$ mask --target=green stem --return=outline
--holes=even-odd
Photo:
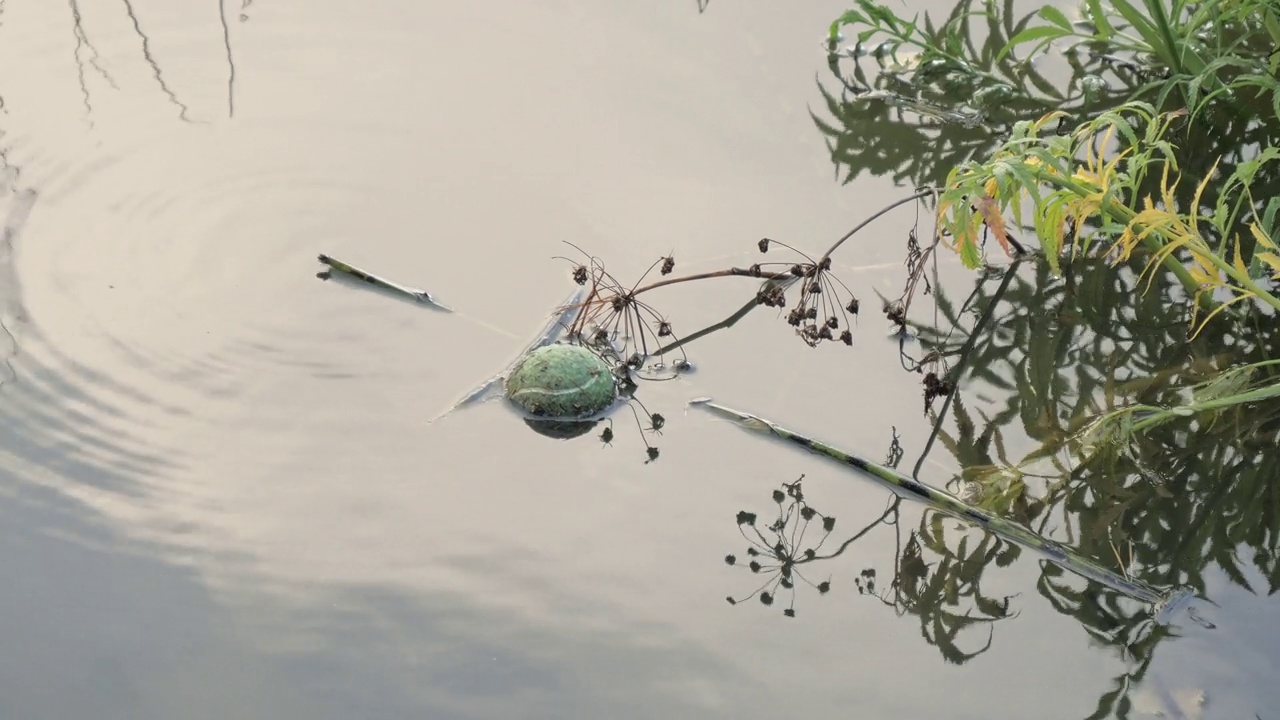
[[[1136,422],[1132,425],[1132,432],[1140,432],[1175,418],[1201,412],[1216,410],[1237,405],[1280,397],[1280,383],[1213,400],[1184,405],[1173,408],[1156,408],[1149,406],[1135,406],[1128,411],[1136,411],[1149,410],[1154,414]]]

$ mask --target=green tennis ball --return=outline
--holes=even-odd
[[[585,418],[601,413],[616,401],[618,392],[615,378],[609,365],[590,350],[577,345],[555,344],[534,350],[524,357],[506,380],[507,397],[527,413],[535,417],[568,419]]]

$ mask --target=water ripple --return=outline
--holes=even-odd
[[[0,346],[0,357],[7,372],[0,379],[0,425],[6,429],[0,447],[5,469],[20,468],[26,481],[40,484],[53,480],[72,483],[114,494],[137,496],[145,492],[144,484],[174,465],[179,455],[161,456],[137,438],[140,430],[176,413],[176,409],[133,388],[117,384],[106,375],[50,348],[31,324],[14,264],[14,248],[39,198],[32,191],[19,191],[0,198],[6,219],[0,245],[0,322],[5,340]]]
[[[329,349],[359,322],[332,322],[343,306],[315,307],[337,297],[312,278],[315,252],[326,237],[361,233],[350,221],[402,191],[392,184],[362,187],[336,170],[334,154],[308,155],[277,132],[248,133],[241,131],[196,143],[182,132],[102,157],[85,159],[79,173],[69,173],[50,194],[56,198],[55,208],[76,208],[76,212],[47,212],[33,223],[26,259],[36,280],[31,290],[40,300],[42,326],[66,351],[100,355],[106,350],[130,370],[142,370],[187,387],[249,376],[245,371],[280,367],[312,374],[341,375],[345,368]],[[411,204],[405,197],[392,203]]]

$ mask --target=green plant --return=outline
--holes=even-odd
[[[1156,0],[1111,0],[1104,6],[1101,0],[1085,0],[1080,7],[1083,22],[1071,22],[1056,6],[1046,5],[1035,13],[1044,24],[1029,25],[1009,41],[999,54],[1002,59],[1019,46],[1031,45],[1030,56],[1046,52],[1055,41],[1065,40],[1111,54],[1122,53],[1135,60],[1164,70],[1135,90],[1129,99],[1153,97],[1156,107],[1167,108],[1173,96],[1195,117],[1215,101],[1225,101],[1237,112],[1245,110],[1236,94],[1250,89],[1271,106],[1275,119],[1280,119],[1280,82],[1274,77],[1280,58],[1273,52],[1280,37],[1280,13],[1273,4],[1251,0],[1238,0],[1228,3]]]
[[[1157,114],[1152,106],[1134,102],[1085,122],[1069,135],[1042,132],[1057,114],[1016,125],[1013,136],[986,161],[965,163],[951,171],[937,211],[964,263],[975,268],[981,261],[980,236],[985,228],[1003,242],[1005,212],[1019,225],[1028,220],[1052,269],[1058,271],[1063,253],[1087,254],[1099,244],[1107,248],[1116,264],[1128,261],[1140,248],[1148,253],[1144,273],[1149,287],[1158,266],[1170,271],[1207,312],[1203,317],[1191,314],[1195,333],[1225,308],[1252,298],[1280,311],[1280,299],[1268,286],[1268,278],[1280,270],[1276,238],[1277,199],[1269,199],[1258,213],[1259,202],[1251,194],[1251,181],[1265,164],[1280,160],[1280,150],[1268,148],[1240,166],[1220,184],[1216,201],[1208,215],[1201,215],[1201,200],[1213,174],[1200,179],[1189,202],[1182,205],[1176,196],[1178,159],[1173,145],[1165,138],[1181,113]],[[1142,192],[1150,174],[1159,171],[1159,199]],[[1247,215],[1248,244],[1236,229],[1242,215]],[[1228,300],[1215,299],[1218,291],[1228,291]]]

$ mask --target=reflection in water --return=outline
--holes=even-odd
[[[118,404],[143,402],[163,412],[172,410],[157,400],[114,381],[96,369],[44,347],[40,334],[30,326],[14,264],[14,247],[36,204],[38,195],[30,189],[14,189],[0,196],[6,217],[0,244],[0,393],[0,414],[5,432],[4,454],[12,467],[39,468],[42,472],[26,478],[22,484],[45,482],[44,474],[72,479],[107,493],[136,497],[145,493],[141,480],[173,464],[175,456],[162,457],[136,440],[134,429],[147,423],[123,410]],[[29,355],[38,348],[51,357],[19,363],[19,355]]]
[[[160,66],[152,54],[150,47],[150,40],[143,30],[139,19],[131,0],[122,0],[134,31],[138,36],[141,42],[141,50],[145,60],[150,67],[154,77],[160,89],[179,110],[179,119],[185,122],[189,122],[187,115],[189,109],[176,95],[167,84],[163,76]]]
[[[1157,647],[1180,627],[1216,628],[1185,601],[1191,591],[1204,595],[1203,569],[1212,562],[1252,592],[1247,573],[1270,578],[1266,592],[1280,588],[1277,544],[1280,501],[1268,455],[1280,437],[1280,413],[1273,406],[1195,414],[1114,443],[1083,442],[1089,419],[1132,402],[1157,407],[1183,403],[1181,388],[1212,378],[1223,368],[1272,357],[1280,339],[1271,327],[1257,326],[1255,335],[1241,337],[1224,324],[1187,341],[1183,299],[1175,289],[1135,290],[1133,275],[1095,260],[1080,260],[1059,280],[1040,264],[985,274],[959,307],[941,285],[925,285],[936,306],[934,324],[906,320],[913,284],[923,276],[918,244],[911,242],[906,301],[886,310],[921,340],[923,358],[910,358],[900,341],[905,370],[923,376],[926,412],[934,428],[915,467],[917,474],[937,438],[963,470],[952,487],[976,507],[973,513],[957,506],[946,514],[1014,520],[1006,532],[949,531],[940,512],[926,512],[918,529],[896,538],[897,555],[888,591],[876,592],[875,572],[864,572],[856,582],[860,591],[921,620],[924,637],[950,662],[963,663],[993,647],[991,633],[980,647],[962,649],[957,640],[963,630],[1015,617],[1010,596],[989,596],[981,590],[984,572],[1012,565],[1021,558],[1020,543],[1047,553],[1052,561],[1042,565],[1037,589],[1057,610],[1078,620],[1094,639],[1113,647],[1130,666],[1100,699],[1095,717],[1108,716],[1135,701]],[[762,531],[753,512],[740,511],[737,524],[750,544],[745,566],[766,579],[756,590],[731,602],[754,598],[772,606],[782,591],[792,596],[783,613],[794,617],[796,585],[805,584],[827,593],[831,581],[815,582],[804,574],[809,564],[833,558],[880,524],[897,527],[897,504],[830,554],[821,553],[835,524],[809,504],[797,481],[772,494],[780,515]],[[769,422],[703,401],[696,402],[831,455],[830,449]],[[1239,382],[1202,384],[1206,392],[1239,393]],[[1243,547],[1253,559],[1247,572],[1238,559]],[[1188,591],[1163,596],[1158,587],[1188,587]],[[825,526],[816,539],[809,526],[820,519]],[[931,400],[947,396],[936,413]],[[844,460],[865,470],[872,464]],[[889,458],[901,459],[901,446]]]
[[[770,535],[767,539],[757,524],[758,516],[752,512],[740,511],[737,516],[739,531],[749,544],[745,554],[752,559],[745,564],[752,573],[765,573],[766,583],[745,597],[727,599],[735,605],[755,596],[766,606],[774,603],[779,588],[790,592],[791,602],[783,612],[786,617],[795,617],[795,588],[797,579],[823,595],[830,590],[830,580],[813,583],[802,571],[804,565],[838,556],[855,540],[865,534],[866,530],[843,542],[834,550],[825,554],[819,554],[835,527],[836,518],[822,513],[806,501],[802,488],[803,475],[793,483],[784,483],[781,489],[773,491],[772,498],[779,508],[777,518],[765,528]],[[809,529],[814,520],[820,521],[821,533],[817,538],[805,536],[818,533]],[[737,564],[737,556],[730,554],[724,560],[732,567]],[[871,526],[886,520],[892,508]]]
[[[4,364],[4,371],[0,373],[0,387],[16,378],[12,360],[18,352],[18,341],[10,324],[24,321],[25,317],[18,280],[13,268],[15,243],[38,197],[34,191],[17,189],[15,172],[14,184],[0,195],[0,199],[3,203],[4,224],[0,241],[0,359]]]
[[[1193,401],[1203,404],[1276,381],[1272,365],[1241,374],[1221,371],[1247,363],[1270,362],[1280,348],[1276,325],[1253,312],[1241,328],[1221,321],[1193,339],[1187,339],[1186,299],[1180,291],[1137,284],[1131,272],[1094,259],[1076,259],[1061,279],[1034,265],[995,291],[981,279],[963,304],[937,286],[933,319],[910,324],[922,340],[922,358],[903,356],[906,369],[925,375],[925,411],[935,426],[915,466],[918,474],[936,439],[962,471],[950,487],[990,511],[1069,541],[1077,550],[1136,581],[1158,587],[1187,586],[1206,597],[1205,572],[1217,568],[1247,592],[1271,595],[1280,589],[1280,492],[1275,481],[1274,451],[1280,438],[1280,407],[1262,392],[1245,409],[1190,411],[1157,426],[1152,412],[1118,414],[1105,426],[1091,421],[1125,407],[1176,408]],[[818,84],[826,112],[812,115],[844,183],[868,173],[918,185],[937,184],[953,167],[988,154],[1016,122],[1063,110],[1066,119],[1111,106],[1139,91],[1151,78],[1143,67],[1078,46],[1041,64],[1014,62],[978,48],[1002,48],[1027,20],[974,11],[978,4],[962,0],[944,22],[901,28],[879,27],[876,48],[829,46],[830,81]],[[1103,694],[1092,717],[1125,716],[1140,704],[1136,694],[1161,644],[1177,635],[1113,589],[1086,583],[1046,563],[1037,589],[1057,610],[1078,620],[1094,640],[1115,650],[1131,667]],[[1252,122],[1244,115],[1216,118],[1210,136],[1175,134],[1180,169],[1191,177],[1226,177],[1277,141],[1273,124]],[[963,545],[970,539],[938,536],[918,545],[932,564],[965,548],[972,568],[1001,567],[1014,561],[1015,555],[982,557]],[[927,66],[891,48],[899,32],[929,35],[923,46],[967,48],[955,57],[935,57]],[[1191,606],[1162,606],[1161,615],[1193,631],[1216,627]],[[1175,190],[1182,205],[1214,208],[1221,185],[1209,183],[1204,196],[1188,182]],[[1161,689],[1160,713],[1198,718],[1203,700],[1186,702]],[[1271,197],[1280,180],[1271,163],[1256,164],[1254,198]],[[942,407],[935,411],[930,376],[946,384]],[[1248,220],[1238,219],[1240,233],[1249,236]]]
[[[85,116],[91,130],[95,128],[94,109],[89,73],[94,72],[115,91],[121,91],[121,86],[109,70],[103,57],[90,37],[79,0],[67,0],[75,46],[73,50],[77,81]],[[177,109],[179,121],[190,122],[190,107],[181,100],[166,79],[162,66],[152,49],[152,40],[145,30],[134,0],[121,0],[128,23],[140,43],[140,52],[156,84],[169,103]],[[220,29],[227,67],[227,86],[226,97],[228,116],[234,118],[236,69],[233,56],[230,29],[226,13],[225,0],[218,0],[220,19]],[[4,103],[0,99],[0,110]]]
[[[226,0],[218,0],[218,8],[226,57],[228,74],[227,81],[227,97],[228,117],[234,117],[235,111],[235,90],[236,68],[233,57],[229,23],[227,19]]]
[[[985,11],[976,0],[958,0],[944,22],[911,26],[910,32],[882,25],[874,39],[883,43],[869,49],[860,41],[844,48],[837,42],[828,42],[829,84],[817,83],[826,113],[810,113],[825,141],[838,177],[846,184],[867,173],[916,187],[943,184],[948,172],[966,162],[987,157],[1019,121],[1033,120],[1052,112],[1064,113],[1057,123],[1059,132],[1073,126],[1073,118],[1084,117],[1143,94],[1151,101],[1155,67],[1133,63],[1082,44],[1027,64],[988,50],[1001,47],[1037,16],[1038,9],[1015,19],[1011,5],[1002,13]],[[1243,112],[1215,115],[1211,133],[1173,134],[1179,149],[1179,167],[1186,177],[1229,177],[1243,164],[1253,162],[1257,149],[1277,146],[1277,124],[1255,121],[1253,113]],[[1262,164],[1251,177],[1253,197],[1272,197],[1280,190],[1280,175],[1271,164]],[[1194,202],[1196,183],[1184,183],[1174,191],[1183,208],[1197,201],[1212,209],[1223,187],[1211,182]],[[935,55],[923,66],[916,51],[926,46],[966,49],[945,59]],[[1160,178],[1147,178],[1145,192],[1155,192]],[[891,46],[910,33],[921,33],[892,51]],[[1238,228],[1248,238],[1248,222],[1239,219]]]
[[[1165,614],[1165,609],[1181,601],[1186,592],[1164,593],[1149,585],[1121,575],[1090,559],[1082,556],[1067,546],[1029,530],[1025,525],[976,506],[869,460],[837,449],[818,440],[804,436],[768,420],[705,400],[698,400],[697,405],[752,429],[765,431],[790,443],[824,456],[879,480],[904,497],[911,497],[929,503],[930,509],[986,531],[989,535],[983,541],[1007,542],[1011,547],[1020,546],[1034,550],[1050,562],[1081,577],[1097,583],[1126,597],[1152,606],[1151,615],[1158,623]],[[791,565],[787,544],[779,542],[773,546],[784,570]],[[739,524],[754,524],[755,516],[749,513],[739,513]],[[913,550],[914,566],[923,567],[918,561],[918,546],[909,543],[904,554]],[[781,518],[770,530],[781,535],[786,526],[785,518]],[[931,529],[940,537],[944,527],[939,523]],[[779,503],[785,498],[781,492],[774,492],[774,500]],[[945,545],[938,536],[934,545]],[[957,659],[943,650],[950,660]],[[891,446],[890,458],[896,454]]]
[[[572,439],[586,434],[592,431],[602,420],[571,421],[557,420],[550,420],[527,417],[523,420],[534,432],[555,439]],[[605,428],[608,432],[608,439],[601,442],[612,443],[612,428]]]
[[[37,206],[43,227],[27,279],[45,284],[40,310],[55,339],[23,327],[18,380],[0,386],[3,450],[4,525],[39,546],[2,554],[7,576],[33,578],[24,597],[6,594],[0,617],[16,647],[38,649],[21,674],[0,673],[20,690],[14,715],[84,717],[104,707],[126,716],[351,717],[608,716],[757,717],[778,706],[768,669],[748,668],[740,656],[769,650],[822,675],[810,652],[827,638],[781,650],[773,635],[739,642],[743,618],[700,601],[724,594],[678,560],[723,553],[701,515],[714,520],[750,460],[697,462],[707,449],[663,445],[663,465],[680,469],[675,483],[609,472],[639,458],[576,444],[543,443],[506,418],[425,428],[426,413],[508,347],[455,352],[456,377],[440,377],[449,343],[466,329],[347,296],[330,304],[304,272],[317,235],[343,236],[375,253],[414,248],[423,224],[464,234],[477,216],[557,181],[576,197],[581,176],[557,180],[546,157],[507,159],[476,172],[474,194],[484,198],[454,226],[422,199],[452,188],[475,163],[472,150],[503,139],[440,131],[465,152],[434,167],[446,181],[379,163],[420,151],[414,169],[443,152],[406,105],[385,146],[368,127],[368,97],[336,95],[331,123],[336,132],[259,135],[244,125],[254,103],[236,104],[238,69],[253,53],[232,54],[227,1],[219,1],[227,68],[226,103],[238,127],[195,136],[216,150],[196,153],[153,138],[115,169],[66,183],[61,206]],[[852,592],[903,617],[954,663],[1016,643],[1000,624],[1019,613],[990,583],[996,569],[1023,557],[996,537],[946,526],[936,513],[909,529],[895,498],[877,521],[853,533],[825,513],[829,502],[797,483],[782,486],[778,529],[740,525],[755,543],[774,604],[810,618],[799,576],[812,580],[812,594]],[[744,332],[718,333],[777,296],[744,266],[751,287],[730,302],[743,308],[706,332],[646,315],[644,326],[674,367],[690,339],[733,336],[734,363],[776,350]],[[630,411],[652,461],[675,383],[642,390],[648,403],[580,431],[607,444],[631,431]],[[850,295],[823,310],[822,301],[844,291],[822,275],[797,324],[768,326],[783,337],[819,318],[802,341],[837,340],[858,320]],[[996,497],[981,500],[1025,522],[1043,522],[1047,503],[1021,488],[1038,482],[1030,469],[974,477]],[[141,30],[155,22],[142,3],[125,8],[155,82],[185,120],[194,91]],[[959,397],[939,413],[973,428],[945,429],[939,446],[956,453],[985,432],[987,395]],[[453,245],[480,247],[473,253],[429,250],[408,261],[472,267],[498,246],[524,264],[515,243],[483,245],[510,227],[487,225]],[[897,551],[890,565],[868,561],[850,584],[823,574],[841,558],[889,544]],[[130,514],[143,509],[181,529],[164,548],[142,544],[150,528]],[[924,329],[941,383],[963,332],[942,341]],[[804,709],[835,707],[852,677],[815,687]],[[519,226],[552,225],[564,207],[541,195]],[[507,307],[531,295],[513,272],[492,279]],[[0,307],[23,309],[8,260],[0,265]],[[1007,428],[987,438],[993,456],[1015,451],[1019,442]],[[94,38],[114,72],[106,37],[77,19],[76,41]],[[487,299],[456,282],[445,294],[468,308]],[[886,684],[896,678],[869,663],[855,668],[863,683]],[[78,46],[83,90],[94,80],[95,54]],[[71,487],[46,492],[26,470],[37,467]],[[423,103],[483,101],[432,87]],[[710,362],[707,382],[726,383],[737,368]],[[515,175],[515,193],[496,186],[526,163],[548,175]],[[902,694],[894,683],[873,708],[892,711]],[[963,681],[982,690],[1004,684],[975,671]],[[921,667],[903,686],[927,685],[941,674]],[[841,607],[839,620],[861,632],[859,608]],[[290,58],[300,64],[333,55],[325,46]],[[404,96],[410,77],[396,74],[386,96]],[[220,681],[216,698],[189,690],[210,678]],[[910,647],[884,646],[883,655],[913,660]],[[760,137],[779,137],[793,128],[764,125]],[[574,108],[615,112],[602,99]],[[482,104],[465,122],[479,124],[490,109]],[[936,288],[925,281],[915,295],[917,305]],[[565,147],[587,146],[585,127]],[[493,447],[529,452],[513,460]],[[190,27],[208,31],[206,11]],[[18,350],[0,340],[6,361]],[[637,147],[659,137],[637,134]]]
[[[758,529],[756,514],[740,510],[736,521],[749,543],[747,567],[753,572],[774,576],[747,598],[729,598],[731,605],[757,595],[762,604],[773,605],[779,587],[791,594],[791,604],[782,612],[789,617],[795,617],[795,578],[824,595],[831,590],[833,573],[817,584],[802,575],[801,566],[835,559],[877,528],[892,528],[896,551],[887,588],[880,586],[875,567],[863,568],[853,582],[859,595],[875,598],[900,616],[915,616],[920,623],[922,636],[950,663],[962,664],[992,648],[995,623],[1018,615],[1010,607],[1011,596],[997,598],[984,595],[980,584],[982,567],[991,562],[1007,564],[1017,557],[1019,547],[992,534],[985,534],[975,548],[966,548],[967,537],[960,543],[960,555],[948,553],[942,540],[941,513],[928,513],[920,529],[908,531],[904,542],[900,521],[902,497],[890,496],[886,509],[878,518],[840,542],[832,541],[827,552],[822,550],[835,526],[835,518],[818,512],[804,497],[798,480],[772,492],[779,509],[778,517],[767,529],[769,539]],[[966,631],[986,629],[982,643],[969,649],[961,648]],[[810,521],[821,519],[823,534],[804,543]],[[738,559],[730,554],[725,561],[735,565]],[[925,547],[933,551],[926,563]]]
[[[1021,63],[1010,55],[996,61],[995,53],[973,51],[983,65],[958,67],[959,55],[921,67],[912,43],[903,44],[900,57],[891,50],[889,41],[868,50],[861,41],[845,48],[832,41],[828,46],[828,65],[835,90],[818,83],[828,117],[811,116],[825,139],[838,175],[845,184],[864,174],[892,177],[898,182],[922,187],[941,183],[952,168],[968,160],[985,156],[1017,121],[1040,116],[1051,110],[1064,111],[1070,116],[1113,104],[1147,81],[1133,66],[1094,54],[1072,52],[1063,56],[1058,67]],[[937,24],[912,25],[912,29],[949,48],[1001,48],[1034,13],[1017,21],[998,22],[974,0],[959,0],[950,11],[950,16]],[[875,60],[869,78],[866,66]]]
[[[1178,403],[1182,388],[1235,363],[1272,355],[1280,338],[1266,326],[1243,338],[1222,323],[1187,341],[1183,300],[1174,289],[1135,290],[1133,274],[1082,260],[1058,280],[1041,266],[1018,276],[1001,301],[991,331],[969,337],[964,318],[940,291],[937,304],[947,324],[916,327],[925,343],[949,361],[968,368],[969,386],[959,392],[940,442],[965,471],[958,480],[972,501],[993,511],[1015,517],[1041,532],[1067,533],[1081,551],[1137,580],[1159,586],[1188,586],[1205,593],[1204,571],[1213,564],[1253,591],[1244,575],[1255,572],[1272,579],[1267,593],[1280,587],[1277,548],[1280,496],[1268,455],[1276,445],[1279,416],[1274,407],[1195,416],[1133,436],[1131,444],[1085,448],[1080,432],[1090,418],[1127,403]],[[1146,615],[1114,590],[1087,586],[1047,565],[1037,588],[1059,611],[1077,618],[1095,640],[1114,647],[1134,665],[1099,702],[1098,716],[1108,715],[1126,702],[1127,689],[1141,681],[1160,641],[1173,636],[1172,629],[1152,625]],[[977,305],[994,302],[979,282]],[[1193,613],[1182,616],[1207,628],[1213,624]],[[1239,559],[1246,548],[1251,559],[1247,572]]]
[[[82,50],[87,49],[89,53],[88,63],[114,88],[119,89],[110,75],[99,63],[98,53],[88,38],[83,27],[79,6],[76,0],[68,0],[70,9],[72,14],[73,32],[76,42],[74,53],[77,69],[77,76],[86,117],[93,128],[92,111],[89,91],[86,80],[85,63],[81,56]]]
[[[1081,261],[1060,281],[1039,266],[992,291],[979,279],[971,305],[996,311],[988,330],[981,319],[972,328],[941,287],[935,295],[945,326],[913,325],[926,347],[956,374],[968,368],[970,381],[954,394],[949,424],[938,418],[940,443],[964,469],[957,486],[974,505],[1047,534],[1067,533],[1076,549],[1129,580],[1122,585],[1187,586],[1204,593],[1203,571],[1212,563],[1251,591],[1273,592],[1280,587],[1277,548],[1280,496],[1267,454],[1276,446],[1280,417],[1274,407],[1190,417],[1135,437],[1135,444],[1102,451],[1080,446],[1080,431],[1088,419],[1128,401],[1156,405],[1178,401],[1181,385],[1212,375],[1219,368],[1269,355],[1276,350],[1277,334],[1263,328],[1246,339],[1219,325],[1188,342],[1181,303],[1172,289],[1135,295],[1132,275]],[[899,542],[887,604],[920,616],[928,639],[949,661],[962,662],[991,647],[962,652],[954,642],[960,629],[1010,617],[1009,598],[985,597],[979,587],[985,570],[1009,566],[1020,558],[1019,547],[993,534],[947,533],[940,514],[927,512],[919,527]],[[1099,701],[1098,717],[1112,714],[1142,680],[1160,642],[1175,635],[1167,621],[1188,620],[1209,630],[1215,625],[1183,605],[1158,606],[1154,616],[1132,602],[1134,595],[1115,583],[1083,583],[1054,564],[1044,564],[1038,589],[1059,611],[1077,618],[1095,640],[1114,646],[1132,666]],[[753,529],[751,557],[773,557],[774,567],[752,560],[751,570],[776,572],[772,586],[790,590],[802,564],[829,558],[796,544],[815,513],[795,484],[773,494],[781,510],[767,540],[755,526],[755,514],[739,513],[739,525]],[[896,526],[896,504],[854,540],[881,523]],[[1264,589],[1245,580],[1246,574],[1270,578]],[[859,585],[873,593],[873,575],[862,575]],[[772,603],[776,590],[760,589],[762,602]],[[1248,549],[1249,567],[1242,566],[1241,551]],[[955,605],[966,597],[970,604],[956,612]]]

